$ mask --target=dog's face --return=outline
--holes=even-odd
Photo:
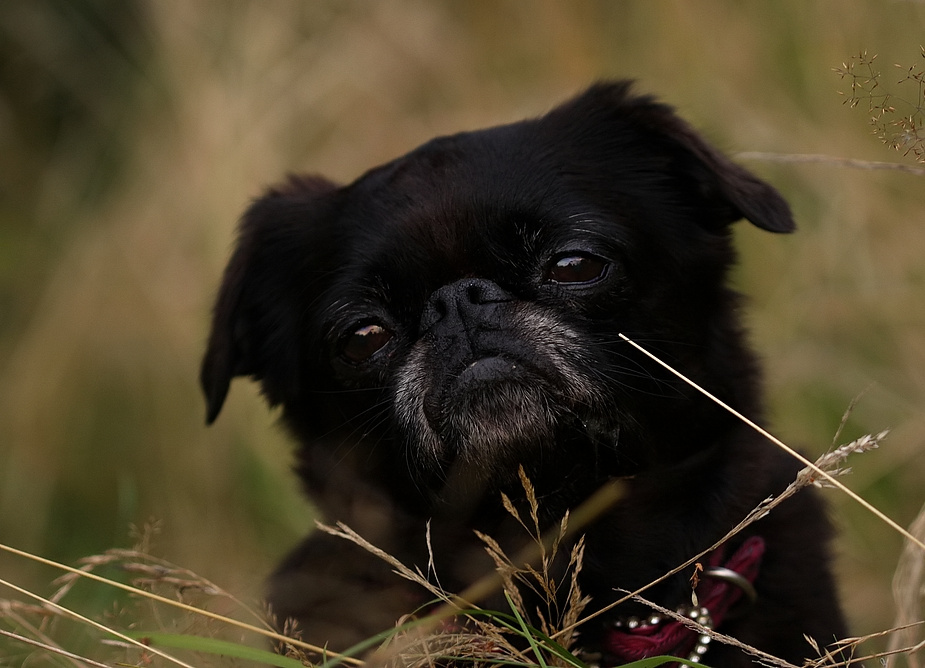
[[[630,95],[627,84],[599,85],[540,119],[438,139],[342,188],[320,178],[294,178],[254,203],[245,217],[237,250],[227,270],[202,375],[212,421],[217,416],[234,375],[258,378],[270,403],[283,405],[285,417],[308,448],[330,453],[327,466],[349,461],[365,474],[432,493],[455,477],[472,484],[496,486],[516,477],[519,464],[534,475],[562,481],[576,465],[601,477],[632,473],[656,461],[678,457],[683,444],[671,442],[655,453],[648,444],[680,426],[664,422],[690,418],[689,429],[697,430],[696,406],[685,386],[627,346],[620,333],[646,346],[734,404],[750,365],[741,364],[733,296],[722,284],[732,257],[728,226],[742,217],[769,231],[788,232],[794,228],[787,206],[773,189],[719,155],[663,105]]]

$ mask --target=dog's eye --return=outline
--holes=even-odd
[[[387,345],[393,336],[390,331],[378,324],[368,324],[357,329],[344,340],[342,348],[342,353],[349,361],[357,363],[365,361]]]
[[[546,276],[547,280],[556,283],[591,283],[601,278],[607,270],[608,262],[600,257],[582,254],[568,254],[560,257],[554,261],[548,270]]]

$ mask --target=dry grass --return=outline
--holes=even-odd
[[[836,73],[850,84],[850,90],[845,95],[845,103],[853,108],[865,104],[873,132],[884,144],[906,156],[910,156],[920,163],[925,163],[925,64],[921,61],[909,65],[894,63],[894,68],[904,71],[902,78],[889,88],[884,84],[882,75],[875,63],[877,56],[863,52],[834,69]],[[925,46],[921,46],[921,56],[925,60]]]
[[[68,572],[56,581],[58,589],[51,597],[43,598],[2,580],[3,584],[40,603],[37,607],[15,600],[0,601],[0,613],[18,629],[4,634],[27,646],[64,660],[95,666],[110,665],[94,658],[80,656],[55,642],[45,628],[58,616],[70,618],[116,637],[101,642],[135,652],[134,666],[151,664],[153,656],[185,668],[193,666],[157,645],[276,661],[261,650],[250,650],[247,646],[188,632],[198,623],[198,617],[275,640],[282,656],[307,666],[321,665],[328,668],[341,663],[402,668],[431,668],[448,664],[584,667],[576,630],[585,622],[632,598],[714,639],[743,649],[764,665],[791,668],[795,666],[644,599],[643,593],[658,582],[699,562],[705,556],[807,485],[830,486],[851,493],[836,479],[851,471],[842,466],[849,456],[877,448],[887,432],[874,436],[868,435],[827,452],[815,462],[808,462],[782,494],[765,500],[717,542],[654,581],[594,613],[583,615],[589,599],[582,595],[578,582],[583,556],[583,539],[577,539],[571,548],[565,582],[554,580],[550,567],[566,537],[575,533],[566,514],[557,529],[544,536],[539,520],[539,505],[530,481],[521,469],[520,476],[530,515],[525,519],[507,496],[501,497],[506,508],[533,540],[529,551],[511,558],[491,536],[479,534],[497,570],[461,594],[446,591],[344,525],[318,527],[325,532],[356,544],[389,563],[397,574],[429,592],[439,606],[419,619],[411,617],[397,621],[397,626],[340,655],[328,653],[323,646],[273,632],[272,623],[211,582],[190,571],[146,554],[151,529],[144,532],[135,550],[115,550],[83,559],[78,569],[57,565]],[[826,648],[807,638],[819,657],[806,663],[807,668],[831,668],[875,659],[905,657],[912,668],[918,665],[915,655],[925,644],[921,636],[922,564],[925,560],[925,507],[909,533],[855,494],[856,499],[896,529],[909,542],[897,571],[898,621],[893,629],[861,638],[846,638]],[[115,586],[145,600],[186,613],[184,632],[179,636],[151,630],[127,634],[108,624],[97,622],[67,608],[60,602],[82,578]],[[227,600],[257,619],[257,624],[242,622],[183,601],[191,593]],[[575,511],[585,523],[620,499],[619,487],[606,486]],[[511,608],[510,612],[482,610],[476,603],[499,586]],[[124,585],[95,574],[98,569],[115,565],[130,576],[132,585]],[[866,640],[891,634],[890,649],[865,655],[862,648]],[[790,448],[744,417],[735,415],[794,455]],[[530,610],[525,603],[527,591],[546,604]],[[731,412],[735,413],[675,370],[666,367]],[[166,624],[157,606],[151,619],[162,629]],[[166,587],[178,598],[172,601],[154,591]],[[658,656],[637,665],[657,665]],[[24,558],[38,558],[16,551]],[[275,665],[287,665],[282,657]]]
[[[57,590],[47,599],[20,589],[20,593],[36,602],[13,599],[0,601],[0,616],[17,630],[3,634],[21,642],[28,652],[54,657],[82,666],[151,665],[155,656],[169,664],[187,667],[213,664],[216,659],[203,660],[182,659],[163,648],[177,646],[208,655],[218,650],[273,661],[262,650],[248,651],[249,646],[226,641],[220,645],[208,643],[232,629],[275,640],[283,654],[304,664],[331,667],[339,663],[410,668],[431,668],[451,660],[474,665],[583,666],[575,629],[604,611],[582,615],[589,601],[577,586],[583,556],[583,540],[575,541],[568,559],[567,583],[554,580],[550,567],[566,537],[575,533],[567,515],[555,531],[543,536],[538,519],[538,504],[529,480],[520,472],[531,515],[526,520],[506,498],[505,505],[534,540],[530,551],[512,558],[489,536],[481,536],[496,565],[496,573],[459,594],[442,590],[420,572],[405,565],[343,525],[319,529],[355,543],[389,563],[397,574],[427,590],[439,605],[422,618],[398,620],[396,628],[343,655],[328,653],[322,646],[274,633],[267,614],[255,611],[212,582],[146,552],[148,531],[135,550],[114,549],[82,560],[77,568],[58,566],[68,572],[56,580]],[[904,656],[910,667],[917,667],[915,653],[923,647],[920,601],[924,548],[913,541],[922,539],[925,516],[923,507],[897,572],[898,612],[896,628],[867,637],[845,639],[828,650],[807,639],[820,656],[806,665],[817,668],[846,665],[840,651],[848,649],[857,661]],[[795,668],[787,663],[646,600],[641,594],[658,581],[690,566],[744,528],[763,517],[798,490],[849,473],[842,465],[850,455],[875,449],[884,435],[864,437],[831,451],[804,469],[781,495],[765,500],[717,543],[639,590],[630,592],[612,605],[635,599],[723,643],[740,647],[767,665]],[[104,616],[102,623],[78,614],[61,603],[83,578],[131,592],[135,604]],[[63,647],[52,637],[58,619],[75,620],[111,637],[100,639],[100,647],[120,648],[122,660],[82,656]],[[480,610],[476,601],[501,586],[511,606],[511,611]],[[589,519],[620,496],[611,488],[577,510],[577,515]],[[232,608],[253,618],[250,624],[209,610],[216,600],[233,603]],[[861,648],[867,640],[891,634],[889,650],[865,655]],[[115,567],[130,579],[130,585],[95,574],[97,570]],[[523,594],[528,590],[546,602],[545,609],[528,610]],[[139,610],[138,601],[148,603],[147,615]],[[366,653],[363,661],[355,661],[352,654]],[[537,620],[535,629],[526,620]],[[186,640],[178,645],[177,634]],[[560,596],[564,584],[568,595]],[[566,601],[560,611],[557,601]]]

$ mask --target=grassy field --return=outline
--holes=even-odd
[[[131,527],[159,522],[153,550],[249,600],[257,595],[263,575],[312,524],[313,515],[289,472],[290,446],[250,384],[237,382],[218,424],[207,430],[196,378],[211,305],[238,217],[252,196],[288,171],[318,171],[343,182],[435,135],[538,115],[597,78],[629,77],[667,101],[718,144],[778,187],[793,204],[801,230],[783,239],[744,226],[738,231],[742,260],[735,282],[750,297],[748,318],[754,343],[765,359],[775,434],[815,456],[830,446],[847,407],[860,396],[840,440],[892,428],[882,448],[857,459],[847,484],[905,526],[925,501],[925,176],[906,171],[862,169],[833,161],[779,162],[757,153],[806,154],[917,166],[914,155],[893,150],[875,135],[867,100],[845,105],[853,81],[832,71],[850,63],[858,75],[882,71],[875,94],[890,92],[896,111],[882,120],[912,116],[922,129],[922,85],[902,80],[910,66],[925,70],[925,3],[918,1],[753,0],[499,1],[227,1],[7,0],[0,5],[0,542],[65,562],[133,542]],[[858,634],[888,627],[894,619],[891,580],[903,545],[898,535],[834,491],[829,494],[840,529],[839,562],[847,611]],[[0,554],[0,577],[45,593],[56,573],[19,558]],[[107,607],[112,594],[84,584],[71,594],[83,609]]]

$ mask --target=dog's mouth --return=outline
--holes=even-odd
[[[437,432],[441,432],[447,421],[452,419],[454,414],[480,403],[493,401],[502,403],[506,387],[527,384],[535,374],[529,372],[525,364],[502,354],[487,354],[473,360],[461,363],[455,370],[448,370],[442,378],[435,378],[433,386],[424,398],[424,414],[432,428]],[[539,380],[533,377],[534,383]]]
[[[477,359],[466,366],[457,378],[456,385],[463,386],[475,383],[490,383],[499,379],[512,376],[517,372],[518,366],[517,362],[511,361],[502,356],[492,355]]]
[[[472,477],[497,482],[517,475],[518,466],[553,457],[556,450],[580,442],[595,447],[601,415],[612,415],[589,367],[587,356],[577,335],[548,312],[525,309],[517,313],[516,327],[466,330],[466,336],[423,337],[400,366],[395,381],[394,407],[397,424],[410,461],[423,470],[446,472],[450,468],[471,470]]]
[[[558,415],[553,408],[558,402],[551,400],[549,383],[527,364],[501,355],[488,355],[467,363],[459,373],[446,379],[423,398],[423,411],[430,428],[452,452],[447,454],[469,460],[483,460],[487,457],[496,462],[519,458],[527,451],[554,441],[554,433]]]

